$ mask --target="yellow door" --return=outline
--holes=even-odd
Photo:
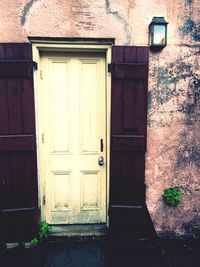
[[[42,165],[45,184],[45,213],[46,221],[50,224],[73,224],[106,223],[106,104],[105,81],[105,61],[104,56],[100,54],[62,53],[47,52],[42,54],[41,59],[41,80],[42,86],[40,94],[40,109],[42,110],[41,121],[39,128],[41,134],[42,142],[41,148],[42,152]]]

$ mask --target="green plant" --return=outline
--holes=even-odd
[[[40,240],[36,237],[31,240],[31,244],[34,246],[38,245],[40,242]]]
[[[172,188],[168,188],[164,189],[164,191],[163,198],[166,203],[171,206],[178,206],[180,204],[182,197],[182,195],[179,187],[170,187]]]
[[[45,239],[48,238],[50,230],[50,226],[48,225],[49,224],[43,221],[41,221],[39,225],[38,233],[36,237],[31,240],[31,244],[34,246],[38,245],[40,243]]]

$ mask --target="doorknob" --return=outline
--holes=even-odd
[[[98,163],[100,166],[104,165],[104,160],[103,156],[99,156],[98,159]]]

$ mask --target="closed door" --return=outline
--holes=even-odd
[[[45,194],[45,203],[44,207],[46,220],[49,224],[73,224],[106,223],[106,104],[105,81],[105,60],[103,55],[99,54],[94,55],[77,53],[51,53],[43,53],[41,57],[41,82],[42,86],[39,95],[39,103],[40,123],[39,128],[41,139],[40,153],[42,158],[41,163],[43,171]]]

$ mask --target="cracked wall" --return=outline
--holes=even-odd
[[[155,0],[151,1],[141,0],[68,0],[22,0],[14,1],[0,0],[0,42],[28,42],[27,36],[80,37],[115,38],[115,43],[121,45],[148,45],[148,27],[153,16],[164,16],[168,22],[168,46],[159,52],[150,52],[148,106],[148,142],[146,160],[146,181],[147,189],[146,193],[147,205],[156,229],[160,235],[177,236],[187,235],[196,237],[200,235],[199,231],[200,217],[199,171],[200,159],[200,65],[199,57],[200,51],[199,43],[200,39],[200,4],[198,0],[167,0]],[[176,208],[170,208],[163,203],[162,197],[163,189],[170,186],[180,186],[183,193],[182,203]]]
[[[166,234],[171,236],[180,235],[191,235],[195,237],[199,237],[200,215],[199,211],[200,203],[199,178],[200,156],[200,79],[199,65],[200,63],[198,56],[200,51],[198,46],[190,47],[179,47],[167,48],[163,51],[164,57],[169,60],[160,60],[160,56],[156,55],[151,55],[150,64],[150,75],[148,115],[148,150],[146,164],[147,198],[148,207],[151,212],[153,221],[158,232],[163,235]],[[179,186],[183,194],[183,199],[181,204],[176,208],[169,207],[164,204],[161,196],[164,188],[172,186]]]

